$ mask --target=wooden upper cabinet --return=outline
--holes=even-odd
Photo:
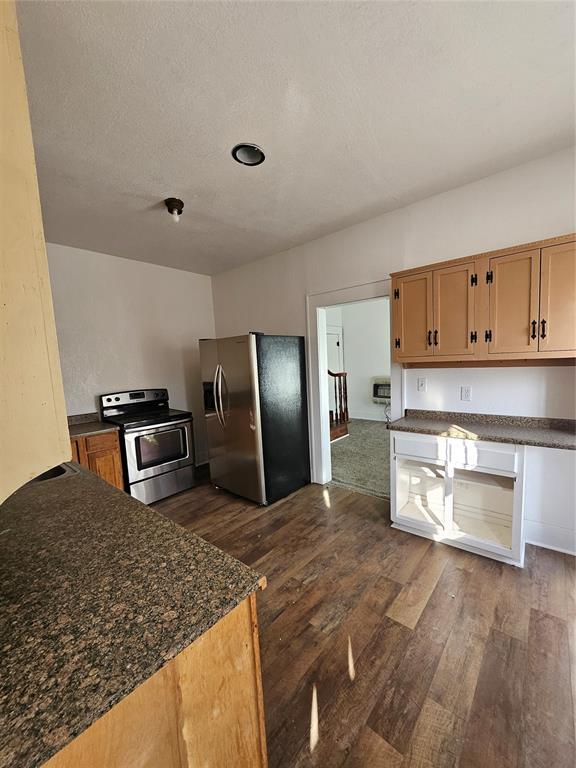
[[[475,274],[475,262],[470,262],[433,271],[433,314],[434,318],[433,349],[434,355],[473,355],[475,347],[472,334],[475,333],[474,322],[474,306],[475,288],[472,283],[472,279]]]
[[[570,234],[535,242],[392,274],[392,359],[408,365],[474,363],[499,364],[504,361],[576,359],[576,235]]]
[[[427,356],[433,356],[433,306],[432,271],[429,271],[396,279],[393,284],[393,310],[394,336],[392,340],[394,357],[398,359]]]
[[[539,350],[544,351],[567,351],[576,349],[576,242],[542,248],[541,255],[539,341]]]
[[[25,81],[20,51],[15,3],[0,1],[0,68],[2,83],[0,87],[0,217],[0,341],[1,359],[0,382],[0,503],[23,484],[44,471],[70,458],[70,446],[51,295]]]
[[[496,257],[489,260],[489,271],[486,277],[489,287],[489,309],[488,348],[489,354],[538,352],[539,288],[540,249]]]

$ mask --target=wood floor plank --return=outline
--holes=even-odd
[[[569,555],[527,545],[525,561],[530,580],[532,596],[531,607],[546,613],[562,618],[567,615],[574,618],[576,600],[574,558]]]
[[[445,646],[429,690],[429,697],[455,716],[461,719],[466,719],[473,700],[485,650],[485,638],[473,632],[469,623],[457,619],[450,634]]]
[[[382,577],[375,583],[376,589],[366,589],[357,607],[331,636],[327,637],[322,652],[302,677],[289,702],[283,699],[284,716],[271,741],[280,748],[271,750],[270,765],[292,767],[309,754],[307,750],[310,719],[310,701],[312,685],[317,685],[321,728],[324,734],[332,729],[326,726],[326,717],[335,712],[339,704],[338,693],[342,685],[348,686],[348,642],[350,638],[356,669],[356,682],[365,671],[365,661],[359,661],[367,646],[373,640],[370,658],[393,658],[389,654],[402,654],[409,630],[384,618],[387,608],[398,592],[398,586]],[[369,672],[361,685],[370,684],[372,677]],[[352,721],[352,725],[358,729],[363,723]],[[368,699],[368,713],[372,705]],[[332,763],[335,758],[334,753],[330,759]]]
[[[523,643],[496,630],[492,630],[486,642],[486,648],[470,713],[458,768],[485,768],[492,765],[501,768],[518,768],[523,765],[523,739],[524,735],[522,710],[523,690],[526,662],[526,648]]]
[[[431,545],[428,539],[414,536],[391,528],[389,538],[396,543],[391,554],[386,556],[382,563],[382,573],[398,582],[405,584],[410,580]],[[413,541],[416,537],[417,541]]]
[[[368,725],[401,753],[405,753],[433,678],[458,611],[469,573],[460,569],[447,567],[440,578],[418,623],[410,638],[402,661],[384,687],[381,695],[368,720]]]
[[[360,728],[365,722],[384,682],[396,667],[403,655],[410,630],[384,616],[381,622],[357,657],[355,663],[356,675],[354,680],[350,680],[347,671],[345,657],[342,672],[326,686],[320,680],[316,683],[319,697],[319,741],[314,754],[316,765],[329,765],[334,768],[342,765],[358,735]],[[306,741],[300,741],[300,748],[285,766],[292,768],[301,768],[310,764],[310,757]],[[313,674],[310,682],[317,682]],[[357,633],[352,639],[358,641]],[[341,652],[346,648],[341,646]]]
[[[530,575],[527,568],[521,569],[506,565],[503,569],[501,582],[497,597],[493,626],[502,632],[523,642],[527,642],[531,605]]]
[[[394,620],[412,629],[415,627],[440,577],[449,558],[449,554],[444,546],[440,544],[432,544],[426,551],[410,581],[405,585],[390,608],[387,615]]]
[[[455,768],[458,764],[459,756],[461,752],[464,732],[465,721],[450,712],[431,699],[426,699],[424,703],[405,757],[401,768]]]
[[[576,691],[576,559],[529,546],[524,571],[392,529],[387,502],[339,487],[311,485],[267,508],[204,485],[155,504],[156,510],[247,562],[268,577],[268,587],[258,598],[265,707],[270,768],[313,766],[317,768],[400,768],[448,768],[562,768],[572,760],[574,746],[569,725],[573,720]],[[312,684],[317,683],[321,740],[312,755],[308,749]],[[348,669],[348,639],[355,659],[355,679],[350,681]]]
[[[344,764],[343,768],[401,768],[403,757],[384,740],[367,726],[363,726],[360,730],[359,735]]]
[[[487,637],[494,623],[497,603],[501,592],[501,582],[503,569],[508,567],[499,562],[483,557],[478,557],[468,579],[458,615],[456,621],[462,624],[466,623],[470,631],[482,637]]]
[[[530,620],[524,693],[525,729],[524,734],[526,765],[532,768],[574,768],[576,764],[575,729],[570,674],[570,654],[567,622],[553,616],[532,609]]]

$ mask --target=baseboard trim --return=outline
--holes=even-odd
[[[524,537],[525,543],[570,555],[576,556],[576,531],[559,526],[532,521],[528,520],[524,520]]]
[[[576,558],[576,550],[573,551],[555,546],[532,540],[526,539],[525,543],[536,547],[554,551],[564,554],[570,555]]]

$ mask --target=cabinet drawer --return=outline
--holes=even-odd
[[[110,432],[108,433],[103,433],[90,436],[86,436],[86,448],[87,452],[102,451],[100,450],[112,449],[116,448],[118,444],[117,433],[115,432]]]
[[[443,461],[447,459],[447,444],[445,438],[418,434],[394,433],[394,454]]]
[[[450,451],[450,459],[453,464],[469,469],[488,470],[513,474],[517,472],[517,452],[514,446],[510,446],[498,444],[483,443],[475,441],[463,440],[451,440]]]

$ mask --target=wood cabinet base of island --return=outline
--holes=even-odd
[[[199,638],[117,704],[47,762],[43,768],[190,768],[197,766],[248,768],[266,768],[267,760],[255,594],[252,594]]]

